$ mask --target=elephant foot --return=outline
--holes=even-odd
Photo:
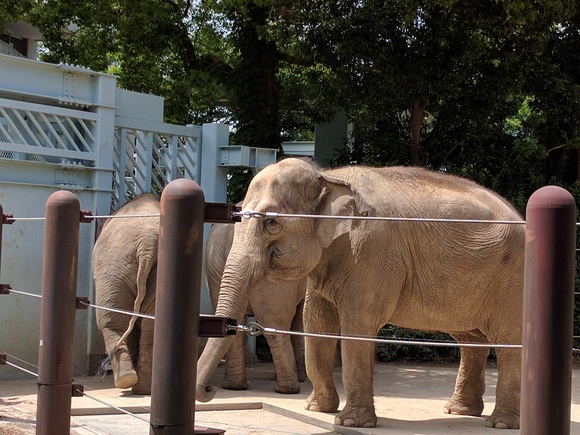
[[[127,349],[122,348],[115,351],[112,357],[111,362],[114,378],[114,383],[117,388],[124,389],[134,386],[138,381],[138,376],[133,366]]]
[[[486,420],[485,424],[487,427],[499,429],[519,429],[519,423],[520,419],[519,412],[517,412],[510,414],[501,412],[497,412],[494,410],[490,416]]]
[[[338,410],[339,402],[339,398],[337,392],[336,393],[336,389],[328,394],[323,394],[312,392],[308,398],[305,405],[305,409],[316,412],[334,412]]]
[[[146,385],[144,384],[138,383],[132,387],[132,393],[136,395],[151,395],[151,386],[150,384]]]
[[[480,416],[484,409],[484,405],[483,401],[481,397],[472,401],[467,401],[459,397],[453,396],[444,406],[444,412],[448,414],[477,416]]]
[[[300,391],[300,386],[297,380],[294,381],[294,382],[283,384],[282,383],[277,381],[275,384],[274,388],[275,392],[282,394],[298,394]]]
[[[377,422],[377,417],[373,406],[367,407],[355,407],[347,405],[344,410],[339,413],[335,418],[334,424],[336,425],[348,427],[356,427],[371,428],[376,426]]]
[[[121,389],[125,389],[133,387],[138,382],[138,378],[137,373],[133,370],[117,374],[114,371],[114,383],[117,388]]]
[[[222,388],[229,390],[244,390],[248,389],[248,383],[246,377],[239,379],[224,378],[222,382]]]

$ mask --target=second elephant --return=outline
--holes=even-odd
[[[94,280],[96,304],[103,307],[150,314],[154,314],[155,304],[156,269],[159,233],[159,199],[152,194],[144,194],[137,197],[120,208],[105,223],[94,247],[92,264]],[[151,386],[151,370],[154,320],[147,318],[141,318],[103,309],[97,309],[96,314],[97,325],[103,334],[106,350],[112,364],[115,386],[122,389],[129,388],[136,394],[150,394]],[[145,217],[122,217],[140,215]]]
[[[262,280],[257,283],[250,293],[245,315],[255,316],[257,322],[263,326],[283,330],[302,330],[302,307],[306,289],[306,277],[297,281],[274,283]],[[276,382],[274,388],[276,392],[286,394],[298,393],[300,389],[299,383],[305,379],[304,348],[304,340],[301,336],[275,335],[265,335],[270,348],[276,371]],[[234,225],[228,224],[214,224],[211,229],[208,238],[206,250],[206,272],[212,303],[217,305],[221,280],[227,258],[233,241]],[[240,390],[248,387],[245,368],[244,334],[238,333],[226,356],[225,374],[222,385],[226,389]]]

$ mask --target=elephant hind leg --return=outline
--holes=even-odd
[[[245,335],[239,332],[238,332],[234,338],[232,343],[225,356],[225,371],[222,383],[222,388],[230,390],[246,390],[248,387],[248,383],[246,375],[245,360]]]
[[[121,346],[113,352],[111,359],[111,363],[113,369],[114,381],[116,388],[124,389],[133,387],[138,381],[138,377],[136,372],[134,369],[128,349],[124,346]]]
[[[480,416],[484,409],[483,396],[485,389],[485,367],[490,348],[482,347],[461,347],[460,351],[461,355],[461,361],[456,380],[455,389],[451,399],[444,405],[444,411],[449,414]],[[452,334],[452,337],[459,342],[473,342],[482,343],[486,342],[485,337],[478,331],[474,333]]]
[[[290,339],[294,355],[298,380],[300,382],[304,382],[306,379],[305,350],[304,337],[301,335],[292,335]],[[298,305],[295,315],[293,319],[291,329],[295,331],[303,332],[304,329],[303,324],[303,311],[304,301],[301,301]]]
[[[521,349],[496,348],[498,375],[498,380],[496,392],[496,401],[494,409],[492,413],[486,420],[486,426],[504,429],[518,429],[520,420],[521,359]]]
[[[138,382],[132,386],[132,393],[139,395],[151,395],[152,360],[154,321],[151,319],[142,318],[138,323],[138,327],[137,329],[139,333],[138,338],[139,340],[136,347],[135,352],[131,352],[138,357],[135,365],[138,378]]]
[[[277,393],[286,394],[296,394],[300,392],[300,387],[297,374],[296,363],[293,352],[290,337],[286,335],[267,335],[266,338],[271,351],[276,371],[276,380],[274,389]]]
[[[134,368],[134,362],[131,355],[130,349],[126,340],[116,346],[114,344],[118,343],[119,335],[116,330],[114,330],[106,326],[102,331],[106,344],[108,344],[107,349],[111,362],[113,373],[114,382],[116,387],[122,389],[129,388],[136,384],[138,380],[137,374]]]

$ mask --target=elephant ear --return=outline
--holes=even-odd
[[[355,216],[360,214],[357,208],[356,194],[348,183],[342,180],[322,174],[325,184],[321,197],[321,200],[315,214],[325,215],[342,216]],[[317,232],[323,248],[329,247],[333,241],[342,235],[351,231],[355,224],[352,219],[319,219],[317,222]]]

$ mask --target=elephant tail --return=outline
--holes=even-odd
[[[102,360],[100,365],[95,375],[101,378],[104,378],[108,373],[109,368],[112,360],[112,353],[107,355],[107,357]]]
[[[137,272],[137,294],[134,302],[133,313],[140,313],[142,304],[146,296],[147,288],[147,280],[151,271],[156,263],[156,258],[150,258],[147,256],[142,256],[139,260],[139,266]],[[121,344],[123,344],[133,329],[138,318],[137,316],[132,316],[127,329],[118,341],[114,349],[117,350]]]

